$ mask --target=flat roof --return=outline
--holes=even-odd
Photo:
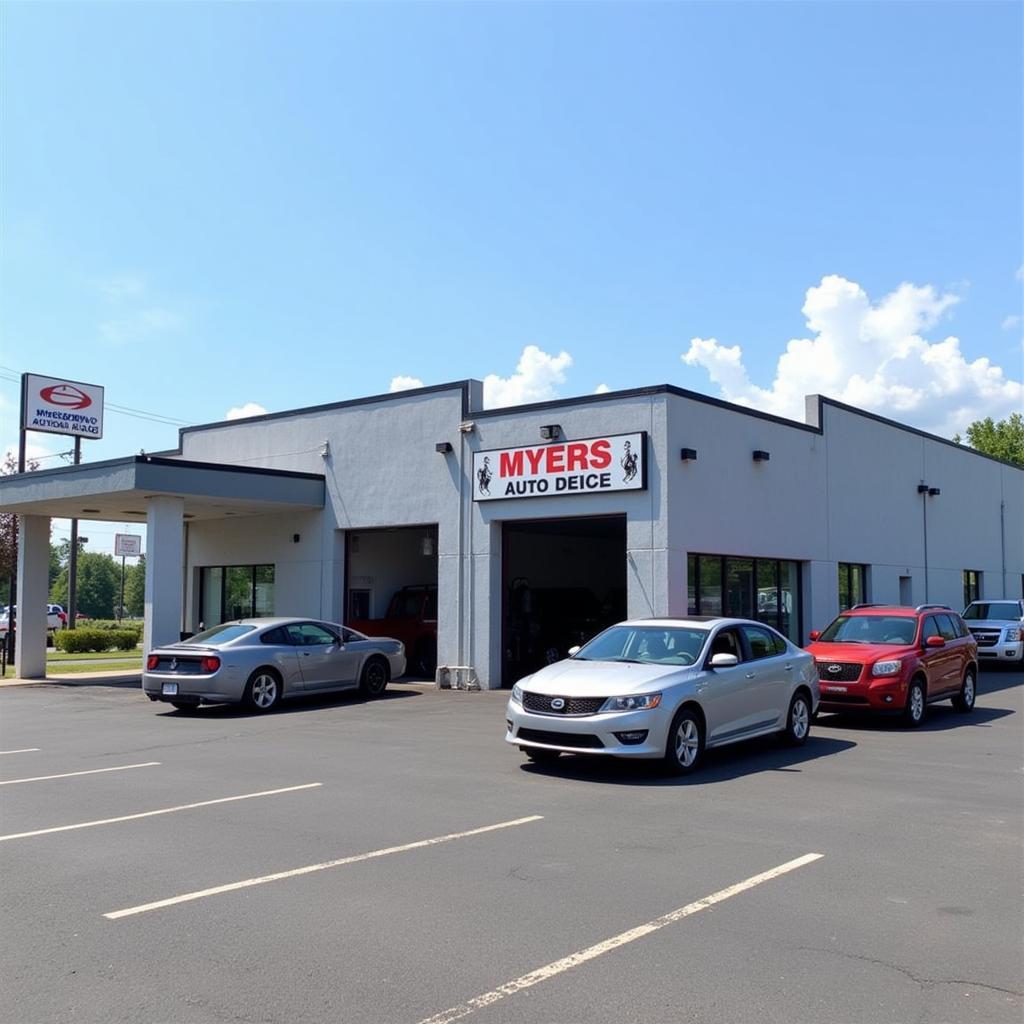
[[[147,515],[146,499],[155,496],[176,496],[184,499],[184,518],[196,521],[269,514],[285,511],[311,511],[324,508],[326,491],[324,475],[318,474],[200,462],[150,455],[138,455],[126,458],[29,472],[0,478],[0,507],[7,512],[24,515],[145,523]]]

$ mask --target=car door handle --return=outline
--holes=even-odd
[[[757,673],[751,672],[749,672],[745,674],[745,678],[750,679],[755,678],[756,674]]]
[[[787,671],[791,671],[793,666],[788,664],[784,666],[784,670]]]

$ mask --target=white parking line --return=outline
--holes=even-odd
[[[0,781],[0,786],[23,783],[58,779],[109,772],[141,768],[160,765],[160,762],[148,762],[144,763],[95,769],[83,771],[20,779]]]
[[[314,788],[322,786],[320,782],[215,799],[105,819],[84,822],[35,830],[26,832],[4,835],[0,835],[0,842],[86,828],[167,814],[197,808]]]
[[[15,754],[29,752],[36,752],[40,751],[40,748],[21,748],[23,749],[0,751],[0,755]]]
[[[218,886],[116,911],[105,913],[103,917],[113,920],[215,895],[378,858],[393,854],[436,845],[542,820],[542,815],[532,815],[526,817],[386,848],[369,852]]]
[[[505,984],[496,989],[423,1020],[419,1024],[449,1024],[476,1011],[638,939],[767,881],[821,859],[824,854],[810,853],[721,890],[651,921],[544,966]]]

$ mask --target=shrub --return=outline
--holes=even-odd
[[[139,642],[139,632],[133,629],[103,629],[77,628],[73,630],[62,630],[55,634],[54,641],[57,648],[67,653],[101,652],[113,649],[124,651],[133,651]]]

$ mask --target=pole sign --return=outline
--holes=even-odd
[[[115,534],[115,548],[114,552],[115,556],[141,557],[142,539],[140,535]]]
[[[23,430],[29,430],[100,439],[103,433],[103,387],[27,373],[23,375]]]
[[[647,487],[646,432],[601,437],[533,446],[475,452],[473,459],[473,501],[642,490]]]

